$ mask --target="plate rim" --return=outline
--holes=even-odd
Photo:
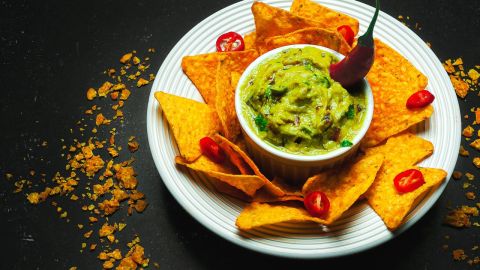
[[[188,203],[184,200],[178,199],[184,195],[177,192],[172,183],[164,180],[171,176],[166,174],[160,162],[156,159],[153,149],[156,148],[154,130],[151,119],[153,112],[157,113],[158,107],[155,103],[154,92],[158,90],[154,89],[159,83],[160,77],[156,76],[150,91],[147,110],[147,132],[150,150],[157,170],[159,172],[162,181],[175,199],[183,208],[188,213],[206,228],[215,234],[233,243],[245,248],[265,254],[281,257],[290,258],[315,259],[329,258],[345,256],[364,251],[383,244],[387,242],[409,229],[421,219],[433,206],[442,194],[450,179],[454,168],[458,159],[458,154],[451,159],[452,168],[444,168],[447,172],[447,178],[436,190],[428,192],[425,196],[429,196],[427,200],[423,199],[415,208],[421,208],[415,215],[401,225],[396,231],[390,232],[385,236],[379,239],[367,243],[361,246],[351,248],[335,254],[329,253],[324,254],[314,253],[293,253],[277,252],[272,249],[264,249],[258,246],[254,245],[250,238],[242,238],[242,232],[238,231],[239,237],[232,237],[223,231],[215,230],[215,227],[210,225],[217,225],[205,216],[189,208]],[[201,25],[222,13],[235,8],[246,3],[254,3],[250,0],[244,0],[225,7],[208,16],[198,23],[191,29],[176,43],[163,60],[157,72],[157,75],[162,69],[162,67],[176,52],[181,43],[195,32]],[[398,25],[409,37],[414,39],[416,42],[421,41],[428,54],[429,58],[441,65],[441,61],[417,34],[407,27],[403,25]],[[448,90],[453,99],[449,96],[448,101],[453,102],[454,114],[459,116],[459,121],[454,121],[456,129],[461,130],[461,116],[458,101],[454,93],[453,87],[450,82]],[[354,3],[359,4],[373,13],[374,8],[361,2],[344,0],[337,0],[337,2]],[[379,16],[385,19],[393,20],[397,24],[401,24],[396,19],[385,12],[381,11]],[[286,2],[289,0],[274,0],[270,1],[261,1],[270,4]],[[313,0],[327,6],[330,0]],[[461,137],[459,133],[457,142],[453,142],[459,149],[461,142]],[[191,177],[191,172],[188,170],[188,177]],[[443,76],[448,76],[443,69]],[[416,209],[411,209],[409,216],[414,210]]]

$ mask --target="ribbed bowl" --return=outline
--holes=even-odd
[[[352,141],[353,145],[350,147],[343,147],[318,155],[301,155],[289,153],[276,148],[259,138],[250,126],[247,119],[245,119],[243,109],[244,105],[241,96],[242,88],[250,75],[259,65],[286,50],[296,48],[313,47],[330,53],[337,57],[341,61],[345,56],[337,52],[325,47],[306,44],[296,44],[277,48],[262,55],[250,64],[243,73],[238,82],[235,97],[235,108],[249,152],[255,161],[261,166],[262,172],[272,177],[276,176],[296,185],[300,185],[307,180],[307,178],[321,171],[341,164],[345,161],[354,156],[359,147],[361,141],[365,135],[370,125],[373,116],[374,106],[374,98],[368,81],[365,78],[359,85],[357,91],[362,92],[366,100],[366,110],[363,123]]]
[[[311,224],[301,224],[287,223],[263,228],[248,232],[239,232],[235,225],[235,220],[245,203],[214,191],[209,185],[204,175],[180,168],[175,165],[174,158],[179,152],[158,104],[155,100],[153,94],[160,90],[200,101],[203,101],[197,90],[181,70],[181,57],[215,51],[215,39],[224,32],[233,31],[243,34],[254,31],[254,23],[250,8],[253,1],[242,1],[227,7],[215,13],[194,27],[177,43],[165,59],[156,76],[149,99],[147,113],[147,127],[150,149],[157,168],[165,185],[183,208],[208,229],[229,241],[249,249],[278,256],[297,258],[321,258],[341,256],[361,251],[376,246],[393,238],[417,222],[434,204],[446,186],[446,181],[437,189],[429,193],[407,217],[404,225],[394,232],[390,232],[382,221],[366,203],[358,203],[346,212],[338,222],[328,228],[324,228]],[[435,147],[434,154],[420,164],[423,166],[442,168],[448,172],[448,180],[454,168],[460,143],[461,120],[458,103],[451,83],[439,60],[428,46],[416,34],[392,17],[381,11],[375,30],[375,36],[395,49],[408,59],[429,78],[428,90],[436,96],[434,104],[435,112],[417,131],[419,135],[431,141]],[[319,2],[329,7],[357,18],[361,26],[360,33],[364,32],[374,12],[372,7],[359,2],[342,0],[323,0]],[[291,2],[286,0],[264,1],[279,8],[289,9]]]

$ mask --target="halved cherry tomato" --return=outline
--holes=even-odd
[[[218,52],[235,51],[243,51],[245,47],[244,41],[241,35],[235,32],[228,32],[219,36],[219,37],[216,42],[216,48]]]
[[[409,169],[397,175],[394,179],[394,185],[398,192],[403,193],[410,192],[415,190],[424,184],[425,182],[423,175],[419,170],[413,169]]]
[[[417,92],[416,92],[409,97],[406,103],[407,108],[410,109],[422,108],[432,103],[435,99],[434,95],[427,90],[422,90]]]
[[[223,163],[225,160],[225,154],[220,146],[214,140],[209,137],[204,137],[199,141],[201,150],[203,154],[207,156],[208,158],[216,163]]]
[[[321,217],[325,215],[329,210],[330,207],[330,203],[328,198],[325,193],[324,193],[320,191],[315,191],[308,193],[306,197],[304,199],[304,204],[309,214],[315,217]]]
[[[351,27],[347,25],[342,25],[337,28],[337,31],[340,32],[346,41],[350,46],[353,44],[355,34],[354,33]]]

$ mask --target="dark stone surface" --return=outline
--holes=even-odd
[[[85,98],[85,90],[92,86],[97,87],[106,79],[102,72],[107,68],[118,65],[118,58],[124,53],[134,49],[145,56],[148,48],[156,48],[157,52],[151,56],[151,72],[156,73],[166,55],[185,33],[203,19],[220,9],[235,2],[226,0],[206,1],[183,0],[147,1],[0,1],[0,69],[1,95],[0,99],[2,135],[0,161],[0,173],[12,172],[16,178],[27,175],[31,168],[51,176],[65,165],[64,159],[59,155],[61,147],[81,135],[68,132],[83,115],[83,111],[91,105]],[[465,248],[468,254],[480,254],[469,250],[480,241],[477,229],[457,230],[441,224],[448,207],[467,203],[460,182],[450,181],[444,193],[433,208],[413,227],[392,241],[362,253],[336,259],[303,261],[266,256],[238,247],[210,232],[184,211],[165,188],[155,167],[148,148],[145,118],[149,87],[139,89],[132,87],[133,92],[124,111],[126,120],[116,137],[123,146],[130,135],[136,135],[141,146],[139,151],[133,155],[137,160],[134,166],[139,175],[139,190],[145,193],[150,204],[145,213],[126,218],[125,208],[110,219],[116,221],[126,220],[126,230],[116,235],[126,244],[136,234],[140,235],[153,269],[153,262],[159,262],[161,269],[261,269],[276,269],[310,267],[324,269],[353,267],[365,269],[474,269],[465,263],[453,262],[450,249]],[[90,252],[79,253],[84,239],[75,224],[85,222],[86,214],[79,209],[80,204],[61,197],[52,199],[68,211],[70,222],[60,219],[50,200],[38,206],[31,206],[22,194],[12,194],[13,183],[0,179],[0,224],[2,239],[0,269],[67,269],[71,266],[77,266],[81,269],[101,269],[101,262]],[[433,45],[433,50],[442,61],[448,58],[463,57],[467,67],[480,63],[479,48],[480,2],[463,0],[382,1],[382,10],[395,17],[399,15],[409,16],[413,26],[417,21],[423,29],[415,30],[420,37]],[[468,113],[471,107],[478,104],[479,98],[471,94],[466,100],[460,100],[462,115]],[[478,173],[469,159],[460,157],[456,169]],[[443,243],[450,246],[448,253],[442,250]],[[44,140],[48,141],[48,147],[37,146]],[[451,235],[451,240],[445,240],[444,235]],[[44,184],[37,182],[38,190]]]

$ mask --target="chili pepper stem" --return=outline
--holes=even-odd
[[[376,0],[376,9],[373,17],[366,32],[361,36],[358,39],[358,43],[363,46],[368,46],[372,47],[373,45],[373,32],[376,21],[379,13],[380,5],[380,1],[378,0]]]

